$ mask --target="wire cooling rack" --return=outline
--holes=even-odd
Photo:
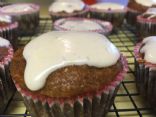
[[[156,117],[156,115],[153,114],[150,108],[146,107],[145,102],[137,91],[135,82],[134,69],[134,56],[133,52],[135,40],[137,39],[137,37],[135,33],[135,29],[134,29],[126,24],[125,23],[122,27],[115,32],[114,32],[110,35],[108,37],[119,49],[127,58],[128,60],[129,70],[127,75],[126,75],[124,80],[121,85],[117,95],[116,96],[114,103],[110,110],[110,111],[107,116],[108,117]],[[31,117],[29,113],[24,105],[22,98],[18,92],[17,91],[8,104],[8,105],[3,115],[0,115],[0,117]],[[26,44],[32,39],[37,36],[41,34],[49,31],[52,30],[52,23],[50,19],[48,18],[41,18],[40,21],[40,27],[39,25],[38,33],[34,36],[25,37],[21,37],[19,40],[19,44],[20,46],[24,46]]]

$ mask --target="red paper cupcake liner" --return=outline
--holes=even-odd
[[[78,18],[70,17],[71,18],[66,18],[60,19],[54,22],[54,30],[63,31],[73,31],[72,29],[62,27],[61,24],[66,21],[77,21],[81,20],[79,21],[85,20],[89,20],[94,22],[102,26],[103,28],[104,29],[89,30],[84,30],[82,29],[81,31],[79,30],[81,32],[96,32],[102,34],[107,35],[112,32],[113,27],[111,23],[107,21],[103,21],[95,19],[82,18]],[[74,30],[74,32],[75,31],[77,30]]]
[[[125,14],[126,16],[127,9],[128,8],[126,8],[122,10],[101,10],[97,9],[89,8],[90,13],[90,17],[92,18],[99,19],[107,21],[110,21],[113,25],[115,28],[116,28],[122,25],[122,24],[124,20]]]
[[[9,70],[9,65],[13,57],[13,50],[11,46],[8,49],[8,55],[6,55],[6,57],[1,61],[0,62],[0,100],[1,98],[0,103],[1,101],[0,106],[0,114],[3,113],[4,110],[7,105],[8,102],[14,93],[15,91],[15,87],[11,78]]]
[[[143,18],[142,15],[138,15],[140,16],[137,16],[137,23],[138,35],[142,38],[149,36],[153,36],[156,35],[156,19],[151,19]]]
[[[140,49],[142,45],[142,43],[138,43],[135,47],[134,50],[135,60],[136,80],[136,84],[139,91],[144,98],[145,100],[146,98],[146,103],[149,107],[153,108],[154,111],[156,111],[156,84],[155,86],[156,82],[156,64],[153,64],[149,62],[146,62],[140,55]]]
[[[128,67],[127,63],[126,58],[121,55],[120,63],[122,61],[123,69],[116,77],[112,82],[107,85],[104,86],[96,92],[97,93],[93,95],[92,93],[83,94],[77,97],[63,98],[54,98],[41,95],[34,94],[34,93],[26,89],[21,88],[19,84],[15,81],[14,82],[18,91],[20,92],[24,99],[25,104],[28,110],[32,115],[34,117],[51,117],[51,116],[55,117],[64,116],[75,117],[79,116],[86,117],[93,115],[91,116],[98,117],[105,116],[106,114],[109,110],[114,100],[115,96],[122,81],[124,77],[124,75],[127,71]]]

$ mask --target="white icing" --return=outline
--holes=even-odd
[[[64,12],[62,11],[69,13],[73,13],[71,12],[78,11],[83,10],[83,9],[85,6],[84,2],[80,1],[69,1],[71,2],[67,1],[57,1],[53,3],[52,4],[49,9],[49,11],[56,12]]]
[[[153,5],[154,4],[156,4],[156,0],[135,0],[136,2],[145,6],[148,6],[149,7]]]
[[[26,67],[24,76],[25,82],[28,88],[33,91],[41,89],[45,84],[47,78],[49,74],[60,68],[71,65],[83,65],[85,64],[91,66],[95,66],[99,68],[103,67],[107,67],[115,64],[118,60],[120,56],[120,54],[117,48],[103,35],[97,33],[81,32],[69,32],[53,31],[44,34],[33,40],[25,46],[23,53],[23,55],[26,61]]]
[[[149,8],[143,15],[149,14],[150,16],[147,18],[150,19],[154,17],[156,17],[156,8]]]
[[[10,22],[12,22],[12,18],[10,16],[6,15],[0,15],[0,22],[12,23]]]
[[[144,59],[148,62],[156,64],[156,49],[155,51],[156,43],[156,36],[149,36],[151,37],[147,37],[143,40],[143,44],[146,44],[141,48],[140,52],[143,53],[144,53]]]
[[[8,47],[10,44],[11,43],[7,40],[1,37],[0,38],[0,47]]]
[[[100,3],[94,4],[90,6],[92,8],[106,10],[110,9],[113,10],[121,10],[125,8],[124,5],[115,3],[108,3],[110,2],[106,3],[108,2],[105,3],[104,2]]]
[[[85,20],[87,19],[83,20],[67,20],[63,21],[63,23],[59,26],[66,29],[69,29],[75,31],[84,31],[93,30],[97,30],[98,29],[103,30],[103,27],[99,24],[91,20]]]
[[[12,4],[14,5],[10,5],[2,8],[4,13],[18,13],[30,11],[31,11],[35,9],[29,4]]]

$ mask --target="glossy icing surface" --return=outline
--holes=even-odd
[[[76,0],[72,1],[68,1],[70,0],[66,1],[57,1],[53,3],[52,4],[49,9],[50,12],[64,12],[71,13],[75,11],[79,11],[84,9],[85,5],[84,2]]]
[[[45,84],[47,78],[49,74],[50,74],[54,71],[60,68],[72,65],[85,65],[94,66],[99,68],[103,67],[107,67],[115,64],[118,60],[120,56],[120,53],[116,47],[104,36],[100,34],[91,32],[69,32],[54,31],[43,34],[30,42],[30,43],[25,46],[23,53],[23,55],[26,61],[26,67],[24,76],[25,82],[28,88],[33,91],[41,89]]]
[[[147,19],[150,19],[156,17],[156,8],[150,8],[142,15],[144,16],[148,15]]]
[[[2,22],[11,23],[12,21],[12,20],[11,16],[5,15],[0,15],[0,22]]]
[[[59,26],[65,28],[65,29],[69,29],[74,31],[78,31],[87,30],[85,31],[90,30],[98,30],[98,29],[102,30],[104,28],[102,26],[94,21],[90,20],[66,20]]]
[[[2,8],[3,13],[21,13],[25,12],[32,11],[35,9],[32,4],[11,4],[13,5],[9,5]]]
[[[111,10],[109,9],[113,10],[116,10],[117,9],[121,10],[125,8],[124,5],[119,4],[115,3],[96,3],[98,4],[94,4],[90,6],[92,8],[106,10]]]
[[[156,64],[156,48],[155,50],[156,44],[156,36],[149,36],[151,37],[147,37],[143,40],[143,44],[144,44],[142,48],[140,50],[141,53],[144,53],[144,59],[148,62],[155,64]]]
[[[10,44],[11,43],[7,40],[1,37],[0,38],[0,47],[8,47]]]
[[[149,7],[153,5],[154,4],[156,4],[156,0],[135,0],[136,2],[145,6],[148,6]]]

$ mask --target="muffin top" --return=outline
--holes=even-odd
[[[18,14],[22,14],[35,12],[39,10],[39,6],[35,4],[29,3],[16,3],[18,4],[14,4],[8,5],[6,6],[1,8],[0,11],[0,12],[12,15]]]
[[[72,65],[84,65],[93,66],[98,68],[107,67],[115,64],[118,60],[120,56],[120,54],[118,50],[106,37],[102,35],[97,33],[67,32],[57,32],[53,31],[55,32],[51,32],[44,34],[33,40],[27,45],[25,47],[23,53],[23,55],[26,61],[25,77],[25,81],[27,86],[30,90],[38,90],[45,86],[46,79],[49,74],[57,70],[57,69]],[[90,43],[87,45],[85,44]],[[49,51],[50,53],[46,52]]]
[[[150,62],[151,63],[156,64],[156,55],[155,51],[156,43],[156,36],[149,36],[151,37],[147,37],[143,39],[142,46],[140,50],[141,51],[139,52],[144,54],[144,60],[146,60],[146,62]]]
[[[124,5],[116,3],[112,3],[106,2],[107,3],[103,2],[101,3],[97,3],[90,6],[90,8],[102,10],[123,10],[125,8]]]
[[[56,30],[69,31],[82,31],[86,32],[87,31],[91,32],[106,33],[106,34],[112,30],[112,26],[110,22],[98,20],[93,19],[81,18],[62,18],[64,19],[60,19],[55,22],[54,21],[54,26]]]
[[[154,0],[135,0],[136,2],[144,6],[150,7],[154,5],[156,5],[156,1]]]
[[[84,9],[85,7],[85,5],[83,1],[73,0],[75,1],[66,0],[68,1],[57,1],[53,2],[49,8],[49,12],[60,13],[58,12],[72,13],[76,11],[80,11]]]

